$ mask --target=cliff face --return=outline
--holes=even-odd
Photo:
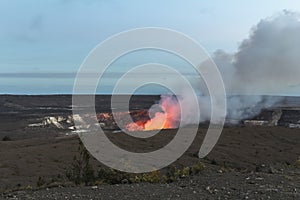
[[[300,126],[300,109],[295,109],[291,110],[284,110],[282,115],[279,121],[278,122],[279,125],[283,126],[287,126],[291,127],[296,126]]]
[[[244,120],[244,124],[247,125],[258,125],[279,126],[283,126],[293,128],[300,128],[300,107],[296,107],[292,108],[285,107],[283,108],[275,108],[264,110],[262,110],[260,114],[256,116],[252,119],[246,120]]]
[[[11,135],[16,134],[20,137],[30,136],[29,132],[36,135],[36,130],[39,129],[45,134],[50,132],[55,134],[58,132],[66,133],[75,130],[72,113],[72,95],[47,95],[43,96],[5,95],[0,95],[0,136]],[[293,128],[300,128],[300,97],[280,97],[281,101],[279,101],[271,108],[262,110],[257,116],[246,119],[242,122],[241,119],[227,119],[227,125],[234,125],[244,123],[244,125],[252,125],[283,126]],[[98,125],[105,129],[114,130],[119,130],[119,128],[115,122],[111,113],[110,104],[111,97],[108,95],[99,95],[95,97],[97,116],[99,124]],[[148,96],[138,95],[132,97],[130,104],[131,116],[134,122],[142,120],[147,121],[149,117],[147,110],[160,99],[160,96]],[[122,110],[119,114],[122,115]]]
[[[246,126],[282,126],[292,128],[300,128],[300,108],[273,108],[271,109],[262,110],[261,113],[253,118],[243,120],[242,123]],[[43,118],[41,122],[27,125],[30,127],[45,127],[64,130],[77,131],[75,126],[74,121],[79,120],[80,116],[74,116],[70,115],[66,115],[48,116]],[[108,113],[98,113],[97,116],[99,124],[95,124],[107,130],[120,130],[114,119],[113,115],[109,111]],[[149,118],[147,110],[141,110],[137,111],[134,111],[130,114],[134,121],[141,120],[148,120]],[[117,113],[118,117],[122,119],[122,115],[127,114],[123,112]],[[232,122],[231,125],[237,124],[237,122]]]

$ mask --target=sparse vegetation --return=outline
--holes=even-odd
[[[8,136],[4,136],[2,140],[3,141],[12,141],[12,139]]]
[[[294,167],[300,168],[300,156],[296,161],[294,165],[296,166]]]
[[[197,174],[204,170],[206,167],[204,163],[200,161],[198,163],[192,166],[191,171],[193,174]]]
[[[39,177],[37,183],[37,187],[40,187],[46,184],[46,182],[44,178],[45,177]]]
[[[63,185],[64,185],[65,180],[63,176],[59,174],[56,176],[54,176],[50,178],[42,177],[44,176],[39,176],[38,181],[37,179],[36,186],[37,188],[52,187]]]
[[[162,181],[162,177],[159,171],[152,171],[152,172],[140,174],[135,176],[132,182],[142,182],[157,183]]]
[[[199,173],[205,169],[205,167],[204,163],[200,162],[197,163],[191,167],[183,167],[182,169],[178,169],[175,167],[170,167],[166,173],[164,174],[157,170],[148,173],[136,174],[131,174],[117,171],[112,169],[108,169],[101,167],[99,168],[98,175],[96,179],[96,184],[100,184],[105,183],[109,184],[132,183],[148,182],[149,183],[169,183],[179,179],[187,177],[191,175],[194,175]]]
[[[79,154],[78,156],[74,156],[73,161],[73,163],[70,170],[67,170],[66,175],[68,179],[78,185],[83,183],[86,185],[93,184],[95,180],[94,170],[90,164],[90,155],[88,151],[86,149],[81,141],[79,141],[79,145],[78,150]]]
[[[99,183],[103,182],[101,183],[114,184],[118,184],[123,182],[121,181],[127,180],[129,183],[130,178],[130,174],[128,173],[122,172],[112,169],[108,169],[101,167],[99,167],[98,171],[97,182]]]
[[[156,170],[148,173],[137,174],[133,174],[122,172],[112,169],[105,167],[99,167],[96,176],[94,170],[90,164],[90,155],[80,140],[78,150],[79,154],[78,156],[74,156],[73,163],[70,169],[66,171],[66,177],[77,185],[81,184],[90,185],[113,184],[136,183],[143,182],[156,183],[161,182],[163,183],[170,182],[193,175],[197,174],[204,170],[206,166],[203,162],[200,161],[190,167],[177,168],[175,167],[169,167],[166,173],[162,173]],[[44,184],[42,178],[39,178],[37,185]]]

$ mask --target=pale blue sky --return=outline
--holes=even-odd
[[[0,73],[24,73],[75,72],[89,51],[106,38],[121,31],[134,28],[153,26],[171,28],[189,35],[201,44],[211,53],[218,49],[222,49],[228,52],[234,52],[242,40],[247,37],[250,29],[262,19],[275,14],[285,9],[300,12],[300,1],[296,0],[277,1],[271,0],[260,1],[256,0],[242,1],[234,0],[220,1],[216,0],[206,1],[193,0],[189,1],[169,0],[162,1],[158,0],[147,1],[139,0],[87,0],[83,1],[77,0],[0,0]],[[2,80],[2,89],[4,87]]]

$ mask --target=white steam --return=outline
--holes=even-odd
[[[237,52],[233,54],[228,54],[221,50],[216,51],[213,57],[222,74],[228,96],[227,104],[228,108],[228,117],[234,119],[243,119],[251,117],[259,113],[261,109],[270,107],[282,99],[274,98],[262,95],[299,95],[300,87],[300,27],[299,14],[291,12],[284,11],[276,16],[262,20],[252,29],[249,38],[244,40],[239,47]]]
[[[230,54],[222,50],[217,50],[212,57],[221,72],[225,85],[227,96],[227,118],[237,120],[247,119],[259,114],[262,109],[271,107],[276,103],[282,100],[284,95],[300,95],[300,35],[300,26],[299,15],[292,12],[284,11],[273,17],[262,20],[255,26],[251,30],[250,37],[242,41],[236,53]],[[203,79],[200,84],[197,85],[200,110],[202,122],[210,120],[211,106],[210,98]],[[189,95],[184,93],[184,104],[192,113],[194,105],[188,103]],[[192,118],[184,116],[184,124],[189,124],[194,122]],[[209,64],[209,62],[201,64]]]

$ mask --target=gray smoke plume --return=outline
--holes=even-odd
[[[257,25],[252,28],[249,37],[241,42],[237,52],[230,54],[222,50],[218,50],[211,56],[221,72],[224,82],[227,95],[227,118],[237,122],[244,119],[249,119],[260,113],[262,109],[266,109],[283,100],[285,95],[300,95],[300,81],[299,77],[300,73],[300,22],[299,14],[287,11],[284,11],[275,16],[261,20]],[[211,106],[210,97],[206,86],[203,80],[199,80],[195,85],[199,103],[200,111],[200,122],[211,120]],[[182,98],[178,100],[183,105],[190,115],[182,116],[183,120],[182,124],[184,125],[197,123],[193,115],[195,106],[188,100],[193,97],[183,91]],[[201,64],[207,67],[212,63],[207,61]],[[171,97],[167,101],[175,101]],[[211,123],[219,123],[217,121]],[[170,105],[175,104],[171,102]],[[174,84],[180,84],[175,82]]]
[[[300,26],[299,15],[295,13],[284,11],[283,13],[273,18],[262,20],[253,30],[249,39],[244,40],[240,46],[238,51],[235,55],[235,60],[234,65],[236,70],[235,75],[240,82],[253,87],[247,87],[249,93],[255,93],[260,92],[264,94],[269,93],[277,94],[281,92],[289,90],[290,86],[296,85],[300,83],[299,79],[300,67]]]
[[[299,14],[287,11],[284,11],[277,15],[260,21],[257,25],[252,28],[249,38],[245,39],[240,45],[237,52],[233,54],[229,54],[221,50],[216,51],[213,56],[214,60],[221,72],[225,83],[226,91],[228,95],[228,117],[234,119],[243,119],[252,117],[260,112],[261,109],[271,107],[275,103],[281,100],[281,98],[273,98],[265,95],[283,96],[284,95],[299,95],[300,87],[300,81],[299,77],[300,71],[300,22]]]

